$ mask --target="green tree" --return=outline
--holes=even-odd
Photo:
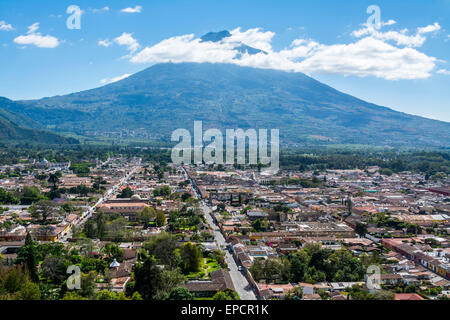
[[[301,300],[303,297],[303,290],[301,286],[298,286],[288,292],[285,297],[285,300]]]
[[[230,300],[237,300],[237,293],[229,289],[225,289],[224,291],[220,291],[215,294],[214,293],[213,300],[221,300],[225,301]]]
[[[22,285],[22,286],[20,290],[17,295],[17,298],[21,300],[28,300],[26,301],[33,300],[40,300],[41,296],[41,292],[38,284],[31,282],[27,282]]]
[[[130,187],[126,187],[126,189],[125,187],[117,197],[118,198],[131,198],[134,194],[134,193],[131,189]]]
[[[177,241],[176,237],[168,233],[163,232],[159,235],[153,238],[149,241],[144,243],[143,247],[148,250],[149,253],[154,256],[158,263],[162,265],[168,266],[173,269],[177,267],[180,263],[180,256],[176,252],[177,245],[178,241]]]
[[[81,273],[81,287],[80,294],[84,297],[88,298],[92,298],[94,296],[95,284],[95,280],[98,274],[94,271],[92,271],[86,274]]]
[[[37,256],[37,244],[31,236],[29,232],[26,237],[24,246],[20,248],[17,256],[16,263],[24,264],[29,272],[30,277],[32,281],[37,281],[38,279],[37,265],[38,261]]]
[[[154,208],[150,207],[145,207],[144,209],[138,212],[137,213],[137,218],[140,222],[144,224],[145,227],[147,227],[150,222],[156,219],[156,212]]]
[[[96,300],[128,300],[123,292],[117,293],[111,291],[105,290],[101,290],[96,293]]]
[[[51,173],[49,176],[48,180],[47,180],[51,185],[52,183],[53,188],[56,189],[57,189],[57,185],[59,182],[60,181],[58,175]]]
[[[161,227],[165,225],[166,223],[166,218],[164,212],[160,210],[157,210],[156,212],[156,216],[155,220],[158,227]]]
[[[25,186],[22,191],[22,195],[20,198],[20,203],[23,205],[31,205],[31,204],[40,200],[44,200],[46,196],[41,195],[40,191],[39,190],[36,186]]]
[[[197,272],[200,268],[202,256],[200,249],[194,244],[190,242],[188,242],[181,247],[180,253],[182,261],[183,267],[184,272],[190,273],[191,272]]]
[[[120,248],[117,244],[113,243],[108,243],[102,248],[102,252],[107,255],[108,259],[110,262],[114,259],[119,260],[117,261],[122,261],[123,259],[124,250]]]
[[[177,288],[173,288],[169,293],[166,299],[169,300],[194,300],[194,295],[191,293],[190,293],[188,289],[184,287],[175,287]]]
[[[48,218],[52,217],[56,212],[56,208],[55,204],[48,200],[41,200],[38,202],[33,204],[29,209],[30,213],[33,218],[42,220],[44,224],[47,222]]]
[[[157,266],[155,261],[151,258],[147,258],[143,263],[139,263],[135,265],[134,272],[135,283],[134,290],[135,291],[139,292],[144,300],[155,300],[159,291],[160,291],[163,285],[161,280],[162,278],[162,270]]]
[[[106,233],[106,217],[103,211],[101,209],[97,211],[95,215],[95,220],[97,235],[98,238],[101,239],[105,237]]]
[[[63,259],[59,257],[50,256],[45,258],[41,265],[41,270],[42,276],[54,283],[60,284],[66,276],[66,271],[67,269]]]
[[[367,225],[363,223],[357,222],[356,226],[355,227],[355,232],[362,237],[366,235],[368,233],[367,226]]]

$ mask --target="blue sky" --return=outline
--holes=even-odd
[[[412,0],[380,1],[349,0],[341,1],[330,0],[276,1],[263,0],[215,1],[194,0],[110,1],[78,0],[64,1],[0,0],[0,95],[13,99],[30,99],[69,93],[93,88],[137,72],[156,63],[169,61],[224,62],[305,73],[340,90],[362,99],[401,111],[450,122],[450,0],[437,0],[419,1]],[[222,44],[200,43],[198,38],[209,31],[230,30],[233,36]],[[66,11],[71,4],[82,8],[81,29],[68,29],[65,22],[69,16]],[[366,11],[369,6],[375,4],[380,8],[382,28],[378,29],[369,28],[366,22],[370,15]],[[236,43],[242,43],[264,50],[263,54],[235,59]]]

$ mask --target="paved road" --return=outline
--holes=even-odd
[[[238,266],[232,255],[226,249],[227,243],[220,230],[214,221],[211,215],[211,209],[202,201],[201,207],[205,213],[205,217],[209,226],[214,230],[214,235],[216,243],[220,246],[225,253],[225,259],[227,263],[230,270],[229,272],[236,290],[242,300],[257,300],[257,297],[251,285],[241,271],[238,270]],[[186,169],[183,167],[185,174],[186,178],[190,180],[191,184],[196,195],[196,199],[202,199],[193,181],[188,174]]]
[[[242,300],[258,300],[254,292],[252,287],[242,272],[238,270],[238,266],[232,255],[228,251],[224,249],[225,254],[226,254],[225,258],[229,268],[230,268],[230,274],[235,288],[237,292]],[[225,239],[219,229],[217,225],[215,224],[211,215],[211,209],[202,203],[202,208],[205,214],[205,217],[209,225],[214,231],[215,239],[218,245],[225,248],[227,244]]]
[[[139,165],[135,167],[122,179],[121,179],[119,183],[115,185],[110,189],[108,191],[105,196],[100,198],[92,207],[88,207],[77,224],[78,227],[81,226],[91,217],[97,206],[108,200],[115,192],[117,192],[120,187],[128,182],[128,181],[134,174],[138,169]],[[67,242],[70,237],[71,239],[72,233],[72,227],[66,234],[66,235],[61,238],[60,242],[64,242],[63,243]]]

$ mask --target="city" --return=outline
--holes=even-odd
[[[111,157],[104,160],[75,164],[70,162],[54,163],[46,160],[22,159],[20,164],[1,166],[0,252],[2,264],[13,266],[21,261],[28,264],[31,245],[35,250],[35,265],[28,268],[39,280],[38,290],[27,292],[41,298],[58,297],[62,299],[174,299],[216,299],[271,300],[275,299],[330,300],[389,299],[404,300],[443,299],[450,296],[450,243],[448,235],[450,220],[450,194],[448,177],[439,174],[429,177],[422,173],[408,171],[395,173],[372,166],[365,169],[306,171],[281,170],[276,176],[269,176],[257,168],[237,168],[231,165],[176,165],[153,161],[147,162],[139,158]],[[148,291],[141,288],[139,271],[150,256],[165,282]],[[81,289],[72,291],[65,288],[69,276],[66,267],[73,264],[81,268]],[[379,288],[368,287],[368,267],[379,266]],[[7,295],[26,294],[21,292],[11,292]]]
[[[63,318],[73,314],[85,317],[92,308],[103,318],[157,316],[169,319],[210,319],[306,317],[310,314],[324,317],[376,315],[402,318],[417,317],[418,310],[447,313],[450,296],[450,95],[450,0],[378,0],[250,1],[120,0],[0,1],[0,311],[18,314],[29,311],[33,318],[46,311]]]

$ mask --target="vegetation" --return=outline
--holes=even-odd
[[[327,249],[323,249],[318,245],[307,245],[306,247],[286,257],[282,257],[279,259],[255,260],[254,264],[249,270],[256,281],[265,279],[267,282],[284,283],[296,283],[301,282],[314,283],[327,281],[332,282],[361,281],[364,276],[364,270],[362,262],[359,259],[352,256],[351,252],[345,249],[334,251]]]

